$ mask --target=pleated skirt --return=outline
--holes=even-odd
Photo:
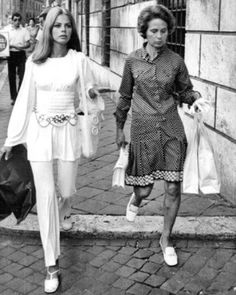
[[[183,125],[176,108],[176,110],[164,115],[147,115],[133,114],[131,125],[131,139],[129,147],[129,153],[128,166],[126,172],[126,185],[137,186],[146,186],[154,183],[155,180],[165,180],[171,182],[178,182],[182,181],[183,173],[183,167],[186,154],[187,145],[187,141]]]

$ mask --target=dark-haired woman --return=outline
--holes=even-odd
[[[126,60],[120,90],[120,97],[115,114],[117,125],[117,142],[118,148],[125,143],[125,136],[123,130],[127,115],[132,103],[131,141],[129,148],[129,158],[126,177],[126,184],[132,186],[134,191],[127,205],[126,216],[129,221],[134,221],[143,198],[148,198],[152,190],[155,180],[165,180],[164,225],[160,241],[165,262],[171,266],[178,264],[177,255],[170,239],[172,230],[177,214],[181,197],[180,186],[182,179],[187,142],[182,122],[178,114],[177,108],[178,102],[198,105],[197,99],[201,97],[199,93],[194,91],[184,61],[180,56],[169,49],[166,44],[168,36],[174,31],[174,17],[166,7],[161,5],[147,7],[142,10],[138,18],[138,31],[146,41],[143,47],[131,53]]]
[[[79,103],[80,82],[81,68],[83,73],[85,84],[85,88],[91,98],[96,98],[98,91],[93,87],[94,79],[89,62],[85,55],[80,52],[80,44],[74,20],[70,12],[62,8],[56,7],[50,9],[46,19],[42,38],[39,42],[32,57],[29,57],[23,82],[9,123],[8,134],[5,144],[1,151],[6,153],[6,159],[9,155],[12,146],[22,143],[26,143],[28,156],[33,172],[36,189],[38,219],[47,272],[44,288],[46,293],[52,293],[56,291],[59,285],[59,260],[60,251],[59,228],[59,213],[53,171],[53,160],[56,159],[58,163],[58,186],[60,194],[60,218],[61,224],[66,231],[72,227],[70,215],[70,197],[75,193],[75,183],[78,160],[81,155],[81,139],[76,107]]]

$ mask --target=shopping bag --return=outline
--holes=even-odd
[[[184,193],[197,194],[199,193],[199,185],[198,164],[198,126],[197,117],[194,117],[193,127],[190,138],[189,139],[186,153],[186,157],[184,165],[183,176],[183,191]]]
[[[83,111],[81,115],[78,116],[79,120],[79,125],[81,137],[81,151],[83,156],[87,158],[94,156],[97,150],[99,141],[99,135],[101,128],[101,123],[104,119],[103,112],[105,109],[105,104],[103,98],[99,95],[94,99],[92,99],[86,95],[84,78],[82,69],[80,69],[80,83],[81,89],[82,107]]]
[[[198,194],[200,190],[204,194],[211,194],[220,193],[220,182],[213,150],[208,134],[206,127],[203,122],[203,117],[201,113],[194,115],[193,128],[191,136],[189,141],[184,165],[183,178],[183,193]]]
[[[89,158],[96,154],[99,142],[99,135],[101,128],[103,117],[102,113],[98,111],[98,112],[89,113],[85,113],[78,116],[79,120],[79,126],[81,133],[81,143],[82,155],[87,158]]]
[[[211,143],[209,139],[208,133],[205,125],[204,125],[202,117],[201,117],[198,122],[199,141],[198,148],[198,157],[199,179],[199,187],[200,191],[204,194],[215,194],[220,193],[220,185],[219,176],[217,170],[216,163],[213,150]]]
[[[124,188],[125,182],[125,174],[128,163],[128,145],[124,146],[126,147],[121,147],[120,150],[119,157],[113,169],[112,186],[115,186]]]
[[[3,155],[0,161],[0,204],[3,206],[0,211],[1,213],[1,219],[6,218],[9,214],[13,213],[17,220],[17,224],[24,220],[30,211],[36,203],[36,195],[32,171],[29,161],[27,159],[27,151],[23,145],[18,145],[12,148],[11,156],[6,161]]]

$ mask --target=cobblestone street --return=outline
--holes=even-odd
[[[160,248],[155,240],[84,240],[62,239],[62,254],[60,262],[62,273],[62,281],[59,291],[55,294],[76,295],[121,295],[125,294],[146,295],[169,295],[174,294],[183,295],[191,294],[208,295],[232,295],[236,294],[233,290],[236,285],[236,256],[235,243],[231,241],[227,242],[217,242],[189,240],[177,240],[176,245],[180,262],[177,267],[168,267],[164,264]],[[39,239],[35,239],[21,237],[1,236],[0,241],[0,295],[24,294],[37,295],[43,294],[43,282],[45,274],[42,249]]]

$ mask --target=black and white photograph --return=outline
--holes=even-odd
[[[39,295],[43,294],[92,295],[236,295],[236,0],[0,0],[0,295]]]

